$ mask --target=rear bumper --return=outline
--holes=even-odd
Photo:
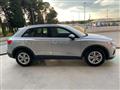
[[[13,55],[9,53],[7,53],[9,57],[13,58]]]

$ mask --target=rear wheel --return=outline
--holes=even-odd
[[[90,49],[86,52],[85,57],[85,61],[86,61],[88,65],[94,66],[98,66],[104,63],[105,61],[105,55],[103,50],[99,49]]]
[[[19,65],[24,66],[29,66],[32,62],[32,55],[29,53],[25,51],[20,51],[18,52],[17,52],[16,56],[16,60]]]

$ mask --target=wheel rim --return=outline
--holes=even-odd
[[[21,53],[19,53],[18,58],[19,63],[20,63],[24,65],[28,64],[30,61],[30,57],[27,53],[23,52]]]
[[[92,52],[88,55],[88,59],[91,64],[99,64],[103,59],[103,58],[102,54],[98,51],[94,51]]]

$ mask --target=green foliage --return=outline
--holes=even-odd
[[[52,10],[50,4],[48,2],[44,2],[41,0],[22,0],[21,4],[24,9],[25,12],[28,12],[26,14],[28,15],[28,19],[31,25],[32,24],[38,24],[51,23],[55,23],[58,21],[54,18],[56,18],[57,14],[55,10]],[[51,15],[53,16],[50,16]]]
[[[20,5],[20,1],[18,0],[10,0],[9,3],[9,7],[10,5],[9,10],[9,21],[8,22],[10,23],[11,27],[16,28],[23,27],[25,24],[25,19],[24,19],[22,10]]]
[[[0,0],[0,6],[2,7],[6,7],[7,9],[8,3],[9,0]]]
[[[2,19],[0,17],[0,28],[1,30],[0,31],[2,32],[3,36],[6,36],[7,32],[6,34],[6,28],[4,24],[2,23]]]
[[[43,2],[43,0],[0,0],[0,13],[3,12],[4,12],[5,20],[5,22],[3,22],[1,21],[2,32],[5,34],[6,34],[6,30],[5,30],[6,28],[10,30],[7,31],[14,33],[15,29],[21,27],[22,27],[29,24],[38,24],[51,23],[49,24],[53,23],[57,23],[58,21],[56,17],[57,17],[57,12],[53,9],[55,8],[52,8],[48,2]],[[25,16],[26,14],[27,18],[23,16]]]

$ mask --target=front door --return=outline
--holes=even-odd
[[[79,40],[80,40],[75,34],[68,30],[64,28],[58,27],[50,27],[52,28],[48,28],[50,29],[52,42],[51,43],[53,54],[53,55],[57,55],[60,56],[58,55],[65,56],[78,56],[79,55],[80,57],[80,44]],[[72,41],[69,37],[70,34],[73,34],[77,37],[73,40]]]

